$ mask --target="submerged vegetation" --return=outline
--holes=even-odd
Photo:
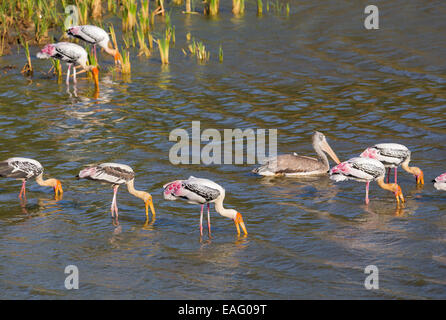
[[[69,39],[65,32],[66,28],[71,25],[95,24],[102,27],[104,19],[118,18],[117,27],[122,29],[121,41],[123,45],[119,47],[113,25],[109,25],[108,31],[114,48],[122,52],[122,63],[116,66],[115,70],[128,75],[131,70],[130,56],[132,48],[138,49],[137,56],[150,57],[153,53],[153,42],[158,45],[161,64],[169,64],[169,51],[176,46],[175,26],[171,24],[171,9],[166,11],[166,0],[10,0],[0,2],[0,55],[11,54],[11,48],[18,43],[25,49],[26,63],[22,70],[24,75],[32,75],[33,69],[29,46],[41,46],[50,42],[71,41],[80,42],[76,39]],[[201,14],[195,10],[195,6],[203,5],[203,14],[210,16],[218,16],[220,9],[220,0],[172,0],[167,2],[168,6],[178,6],[186,9],[183,13]],[[203,42],[192,39],[190,33],[186,31],[187,48],[182,51],[187,55],[195,56],[200,63],[209,61],[210,53]],[[289,4],[280,0],[257,0],[257,15],[262,17],[265,2],[267,13],[272,8],[273,13],[289,15],[290,9]],[[245,0],[232,0],[232,13],[237,16],[243,15],[245,11]],[[60,61],[51,59],[53,74],[57,75],[59,80],[62,76],[62,70]],[[223,51],[221,44],[218,49],[218,61],[223,63]],[[89,52],[89,63],[97,65],[93,55]],[[161,29],[154,24],[165,23],[162,33],[155,31]],[[231,2],[223,4],[231,6]],[[252,1],[248,5],[256,3]]]

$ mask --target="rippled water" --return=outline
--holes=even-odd
[[[100,76],[100,95],[96,100],[91,83],[80,79],[76,93],[44,75],[50,62],[33,59],[35,73],[32,79],[24,78],[19,72],[25,61],[24,55],[0,57],[0,158],[23,156],[37,159],[45,166],[47,176],[61,178],[65,192],[62,200],[55,201],[52,192],[32,182],[28,184],[28,204],[22,207],[17,197],[21,182],[3,179],[0,186],[0,298],[53,298],[246,299],[347,298],[446,298],[446,193],[435,190],[430,181],[445,170],[446,107],[445,46],[445,8],[441,1],[377,2],[380,12],[380,30],[366,31],[363,26],[365,2],[338,1],[332,4],[298,1],[292,3],[290,16],[267,14],[258,19],[252,3],[243,18],[234,18],[225,4],[218,19],[181,15],[179,8],[172,11],[172,22],[176,28],[177,43],[171,51],[171,65],[162,68],[157,51],[148,59],[138,57],[132,51],[132,74],[129,82],[104,72]],[[397,209],[393,195],[371,184],[371,205],[364,206],[365,185],[351,181],[335,184],[326,177],[308,179],[262,178],[251,173],[253,165],[171,165],[167,155],[174,142],[168,142],[169,131],[178,128],[190,129],[192,120],[201,122],[201,128],[278,129],[279,153],[295,152],[312,157],[311,135],[314,130],[322,131],[342,161],[355,156],[371,144],[390,141],[405,144],[412,152],[412,163],[424,170],[426,185],[420,189],[415,186],[414,178],[401,170],[398,178],[407,202],[405,208]],[[233,222],[212,211],[213,239],[199,239],[199,206],[162,200],[163,183],[191,175],[212,179],[227,189],[226,206],[242,212],[249,234],[247,238],[237,238]],[[152,193],[157,214],[154,224],[145,225],[144,204],[121,188],[118,194],[120,225],[117,229],[110,218],[111,187],[73,178],[84,165],[100,162],[121,162],[132,166],[136,173],[135,187]],[[183,55],[187,32],[204,42],[211,52],[211,61],[203,65]],[[64,267],[70,264],[78,266],[80,274],[80,290],[64,289]],[[364,268],[371,263],[379,268],[379,290],[369,291],[364,288]],[[224,51],[224,62],[219,64],[217,54],[220,43]],[[113,61],[102,54],[100,58],[106,69]],[[8,65],[16,65],[15,70],[4,69]]]

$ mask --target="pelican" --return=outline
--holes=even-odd
[[[111,208],[111,213],[112,217],[118,217],[118,210],[116,198],[117,192],[120,185],[127,184],[128,192],[134,196],[143,200],[145,204],[146,217],[148,220],[148,206],[151,210],[153,220],[155,217],[155,212],[151,195],[147,192],[135,190],[134,183],[135,174],[132,168],[124,164],[112,163],[104,163],[88,167],[80,171],[77,178],[83,178],[111,184],[113,187],[114,193]]]
[[[114,57],[115,64],[117,63],[122,64],[122,57],[119,52],[117,48],[113,49],[111,45],[109,36],[107,32],[101,28],[93,25],[83,25],[79,26],[74,26],[67,29],[66,32],[68,35],[82,40],[90,44],[93,44],[93,48],[95,56],[97,62],[96,53],[96,45],[98,45],[104,49],[106,53]]]
[[[69,86],[69,79],[71,66],[76,64],[80,65],[85,71],[90,71],[92,72],[96,88],[99,86],[98,75],[99,72],[97,66],[87,65],[88,55],[84,48],[76,44],[67,42],[58,42],[60,43],[48,44],[37,54],[37,58],[44,59],[53,58],[58,59],[67,63],[68,67],[66,82]],[[76,70],[75,65],[73,68],[73,80],[76,84]]]
[[[404,198],[401,189],[398,184],[389,184],[384,182],[385,170],[385,166],[379,161],[375,159],[367,158],[355,157],[339,164],[332,168],[329,173],[332,180],[337,181],[343,181],[351,179],[362,182],[366,182],[366,192],[365,203],[369,204],[369,199],[368,195],[369,191],[369,183],[374,180],[376,181],[381,188],[388,190],[394,193],[398,204],[400,203],[400,199],[404,204]]]
[[[22,186],[21,190],[19,194],[19,198],[22,199],[22,195],[26,200],[26,183],[28,179],[35,178],[36,182],[41,186],[46,186],[53,187],[56,196],[63,195],[63,190],[60,181],[56,179],[50,178],[52,179],[43,180],[43,173],[44,169],[42,165],[36,160],[28,158],[17,157],[13,157],[1,162],[0,163],[0,177],[14,178],[18,180],[22,180]]]
[[[254,173],[265,176],[281,175],[290,176],[306,176],[326,174],[330,168],[328,159],[324,152],[326,152],[338,165],[340,162],[338,158],[327,142],[324,134],[316,131],[313,135],[313,147],[319,158],[313,158],[304,156],[300,156],[295,153],[293,154],[287,154],[267,159],[265,164],[253,170]]]
[[[416,184],[424,184],[424,178],[423,171],[417,167],[409,167],[409,163],[411,159],[411,151],[405,146],[400,144],[392,143],[383,143],[381,144],[377,144],[373,146],[368,148],[361,153],[360,157],[376,159],[383,163],[386,168],[388,168],[388,173],[387,182],[389,182],[389,177],[391,168],[394,168],[394,174],[395,178],[394,182],[397,183],[397,168],[400,164],[404,170],[412,174],[416,177]]]
[[[232,219],[234,222],[239,236],[240,234],[240,226],[246,236],[248,234],[241,214],[233,209],[225,209],[223,206],[223,201],[225,197],[225,188],[210,180],[191,176],[186,180],[178,180],[168,183],[163,186],[164,190],[163,194],[165,200],[171,200],[182,199],[187,201],[188,203],[201,205],[200,228],[200,235],[203,236],[203,229],[202,225],[203,219],[203,210],[204,204],[207,204],[208,212],[208,227],[209,235],[211,234],[210,219],[210,214],[209,209],[210,203],[215,203],[215,209],[220,215]]]
[[[437,190],[441,190],[446,191],[446,173],[444,173],[434,179],[432,182],[434,182],[434,186]]]

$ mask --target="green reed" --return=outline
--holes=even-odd
[[[244,0],[232,0],[233,6],[232,11],[234,15],[240,15],[244,14],[245,4],[244,5]]]
[[[169,45],[170,41],[166,38],[162,38],[157,40],[158,45],[162,64],[169,64]]]
[[[213,16],[217,16],[219,12],[219,0],[205,0],[204,13],[206,15]]]

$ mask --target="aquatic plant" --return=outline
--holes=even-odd
[[[257,14],[258,16],[262,16],[263,14],[263,1],[261,0],[257,0]]]
[[[101,19],[102,15],[102,4],[101,0],[91,0],[91,15],[93,19],[93,20],[97,20]]]
[[[29,49],[28,42],[27,40],[23,45],[25,50],[25,54],[27,59],[27,62],[23,68],[22,67],[21,73],[25,75],[32,75],[33,71],[31,61]]]
[[[205,15],[214,16],[218,15],[219,9],[219,0],[205,0],[204,3],[204,13]]]
[[[79,12],[79,24],[82,25],[88,24],[88,5],[87,1],[79,0],[75,0],[75,2]]]
[[[123,3],[123,5],[122,28],[124,32],[126,31],[133,30],[135,29],[136,23],[137,4],[136,0],[123,0],[122,5]]]
[[[51,59],[54,68],[54,72],[57,76],[60,81],[62,80],[62,74],[61,61],[58,59]]]
[[[203,42],[202,41],[198,41],[192,40],[192,43],[188,45],[189,52],[193,55],[195,55],[200,62],[204,62],[210,59],[210,52],[206,50],[206,48]]]
[[[222,63],[223,61],[223,52],[222,45],[220,45],[219,50],[219,62]]]
[[[140,56],[144,54],[146,57],[150,56],[151,53],[145,42],[145,33],[142,28],[138,28],[137,32],[137,36],[139,45],[139,51],[138,56]]]
[[[122,74],[130,74],[131,72],[130,54],[130,52],[126,50],[124,50],[122,56],[122,60],[123,60],[122,64],[121,69]]]
[[[244,14],[244,9],[245,7],[244,0],[232,0],[233,6],[233,7],[232,11],[234,15],[240,15]]]
[[[150,29],[150,19],[149,4],[149,0],[141,0],[141,8],[139,12],[139,26],[142,28],[143,32],[148,32]]]
[[[169,45],[170,41],[168,39],[164,38],[165,39],[158,39],[157,42],[159,49],[161,60],[162,64],[169,64]]]

